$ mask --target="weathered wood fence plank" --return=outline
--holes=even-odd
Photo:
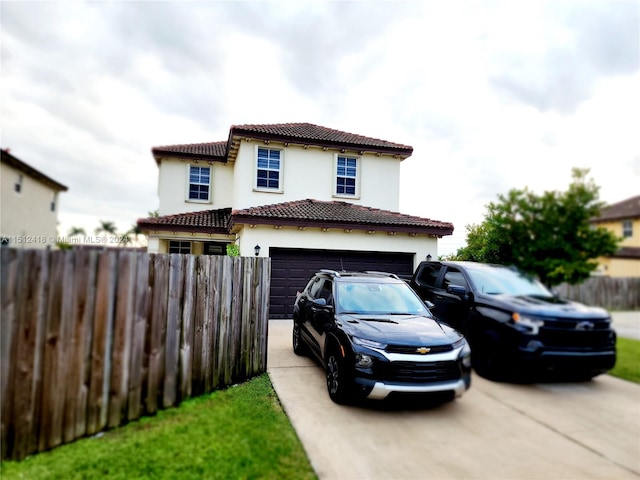
[[[268,321],[268,291],[270,264],[268,259],[151,254],[112,250],[98,251],[83,250],[59,251],[2,249],[1,268],[2,292],[1,347],[1,459],[18,459],[130,421],[180,403],[184,399],[258,375],[266,370],[266,328]]]

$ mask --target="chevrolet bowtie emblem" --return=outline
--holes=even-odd
[[[427,347],[420,347],[416,349],[416,353],[423,354],[429,353],[431,349]]]

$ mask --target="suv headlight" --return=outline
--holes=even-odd
[[[469,368],[471,367],[471,349],[468,343],[463,337],[461,339],[454,343],[453,346],[454,349],[463,346],[458,356],[459,359],[461,360],[464,367]]]
[[[353,336],[352,339],[353,343],[363,346],[375,349],[379,349],[383,350],[386,348],[386,344],[372,340],[361,338]]]
[[[527,316],[520,315],[520,314],[516,312],[512,314],[512,319],[515,326],[522,330],[526,333],[533,335],[538,335],[540,328],[544,326],[544,321],[539,319]]]

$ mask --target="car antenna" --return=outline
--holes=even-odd
[[[343,264],[343,262],[342,258],[340,258],[341,266],[342,271],[345,271]]]

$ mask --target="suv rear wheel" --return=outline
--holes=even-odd
[[[300,326],[298,322],[294,320],[293,325],[292,342],[293,350],[296,355],[303,356],[307,355],[308,351],[306,346],[301,338],[301,331]]]

